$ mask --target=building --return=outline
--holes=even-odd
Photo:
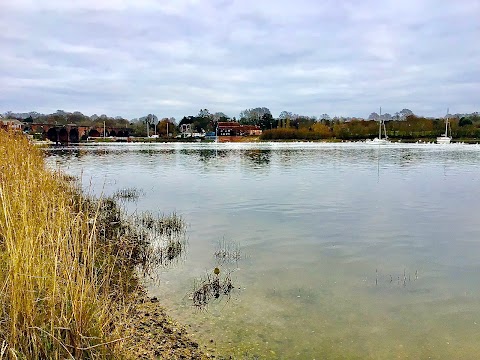
[[[21,121],[14,119],[0,119],[0,127],[5,130],[22,131],[23,131],[24,127],[24,125]]]
[[[255,125],[244,125],[240,127],[243,129],[241,129],[244,135],[254,136],[258,136],[262,134],[262,131],[260,127]]]
[[[241,125],[237,122],[218,122],[217,128],[217,132],[218,136],[240,136],[240,127]]]
[[[217,134],[220,136],[242,136],[261,135],[262,131],[260,127],[256,125],[242,125],[237,122],[219,122],[217,126]]]
[[[192,133],[192,125],[191,123],[189,124],[181,124],[179,128],[181,133],[183,134],[184,133]]]

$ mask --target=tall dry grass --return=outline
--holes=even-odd
[[[110,243],[106,244],[97,233],[98,212],[91,211],[92,205],[87,206],[79,191],[59,174],[45,169],[42,153],[22,136],[0,130],[0,358],[15,359],[74,359],[87,358],[92,359],[125,358],[124,332],[122,314],[123,305],[118,293],[119,283],[130,281],[114,268],[118,261]]]

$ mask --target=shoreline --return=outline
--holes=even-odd
[[[200,344],[189,337],[188,330],[186,326],[177,322],[168,315],[168,310],[164,308],[156,297],[143,296],[135,304],[132,310],[132,327],[135,327],[134,333],[131,339],[133,352],[137,359],[194,359],[203,360],[216,358],[215,349],[206,347],[202,348]]]
[[[154,267],[160,259],[151,254],[152,240],[144,237],[144,229],[136,230],[135,224],[122,217],[120,205],[112,199],[97,199],[84,194],[75,179],[58,171],[47,170],[41,149],[33,144],[23,135],[0,130],[0,231],[0,280],[5,288],[0,294],[0,314],[4,321],[0,324],[1,358],[106,359],[209,359],[215,357],[213,349],[204,349],[189,337],[186,327],[173,320],[157,299],[148,297],[139,268]],[[174,215],[156,220],[162,227],[157,229],[162,233],[171,234],[182,229],[181,219]]]
[[[113,138],[100,138],[88,141],[81,141],[73,143],[69,142],[65,143],[56,143],[49,140],[40,140],[32,139],[31,143],[38,146],[61,146],[84,145],[119,144],[205,144],[252,143],[262,144],[269,143],[326,143],[330,144],[353,143],[362,143],[369,144],[372,139],[339,139],[335,138],[321,139],[266,139],[262,139],[258,136],[250,137],[225,137],[220,137],[218,142],[210,140],[202,140],[202,141],[186,139],[175,139],[157,138],[153,139],[139,138],[132,137],[130,141],[118,141]],[[446,145],[436,143],[436,138],[409,138],[405,139],[399,138],[389,138],[391,144],[425,144]],[[450,144],[479,145],[480,139],[474,138],[459,138],[453,139]]]

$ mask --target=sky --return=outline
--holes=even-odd
[[[480,111],[480,0],[289,0],[0,0],[0,111],[53,113],[57,110],[80,111],[87,115],[123,116],[130,119],[153,113],[160,118],[194,115],[204,108],[234,117],[247,108],[268,107],[276,118],[282,110],[309,116],[329,115],[366,117],[380,108],[392,114],[405,108],[423,116],[443,116],[449,107],[452,114]]]

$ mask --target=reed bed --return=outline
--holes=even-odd
[[[121,239],[117,242],[106,241],[106,229],[98,224],[113,220],[104,217],[101,202],[93,202],[84,198],[76,187],[62,175],[45,169],[42,153],[32,145],[23,136],[0,131],[0,358],[13,359],[120,359],[129,357],[125,340],[130,336],[125,326],[127,314],[128,295],[135,278],[130,258],[140,257],[137,246]]]

